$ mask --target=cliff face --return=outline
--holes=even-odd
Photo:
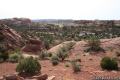
[[[6,25],[4,24],[0,24],[0,30],[1,38],[4,38],[2,42],[4,42],[4,46],[5,45],[7,49],[14,49],[19,47],[23,47],[22,46],[23,43],[22,38],[19,34],[20,33],[18,33],[14,30],[10,28]]]

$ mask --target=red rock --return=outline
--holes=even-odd
[[[4,78],[6,80],[18,80],[18,77],[15,75],[5,75]]]
[[[47,74],[43,74],[41,75],[33,77],[38,80],[47,80],[48,76]]]
[[[22,51],[27,52],[36,52],[41,51],[42,46],[42,42],[39,40],[34,39],[30,39],[30,40],[26,42],[26,44],[22,49]]]
[[[22,38],[19,34],[20,33],[18,33],[14,30],[10,28],[6,25],[4,24],[0,24],[0,35],[1,33],[4,39],[4,45],[5,45],[7,49],[15,49],[22,46],[23,43]]]
[[[4,80],[4,78],[2,77],[0,77],[0,80]]]

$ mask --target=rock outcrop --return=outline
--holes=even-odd
[[[4,45],[5,45],[7,49],[14,49],[22,46],[23,43],[22,38],[19,34],[18,32],[17,34],[17,32],[6,25],[4,24],[0,24],[0,36],[2,40],[3,38]]]
[[[29,39],[26,43],[26,44],[22,49],[22,51],[27,52],[36,52],[41,51],[42,46],[42,42],[40,40],[34,39]]]
[[[30,77],[26,78],[28,77],[25,78],[20,76],[16,74],[12,74],[8,75],[5,75],[1,77],[0,76],[0,80],[52,80],[56,77],[54,76],[47,77],[49,76],[46,74],[37,75],[37,76]]]
[[[33,79],[40,80],[47,80],[48,76],[47,74],[41,74],[43,75],[35,76],[34,75]]]

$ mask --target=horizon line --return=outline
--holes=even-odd
[[[10,17],[6,18],[0,18],[0,20],[5,19],[9,19],[20,18],[23,19],[21,18],[25,19],[36,20],[120,20],[120,19],[78,19],[66,18],[34,18],[22,17]]]

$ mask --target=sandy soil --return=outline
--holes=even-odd
[[[80,58],[81,60],[80,64],[81,66],[81,72],[77,73],[78,74],[74,73],[73,72],[71,65],[69,63],[70,67],[65,67],[66,62],[60,63],[60,64],[56,66],[52,66],[51,62],[48,60],[44,60],[40,61],[40,63],[42,67],[41,71],[43,72],[41,73],[45,73],[49,75],[50,76],[54,76],[57,78],[54,80],[92,80],[95,76],[108,77],[106,76],[113,77],[120,77],[120,71],[103,71],[100,66],[100,59],[101,61],[102,57],[107,56],[114,56],[115,54],[114,50],[111,51],[111,50],[106,51],[106,53],[101,52],[94,54],[84,53],[84,49],[86,48],[86,42],[82,41],[80,41],[75,44],[73,49],[72,49],[70,53],[71,53],[70,57],[68,59],[72,60],[70,59]],[[5,62],[6,63],[1,63],[0,66],[0,76],[4,75],[5,74],[10,74],[15,73],[15,70],[16,64],[9,63]],[[116,39],[115,38],[115,42],[113,42],[114,40],[103,40],[103,42],[101,46],[104,46],[105,49],[109,49],[109,47],[114,47],[115,49],[119,47],[120,46],[116,46],[116,44],[120,44],[120,39]],[[55,51],[57,49],[59,45],[55,47],[49,50],[53,51],[51,50]]]

